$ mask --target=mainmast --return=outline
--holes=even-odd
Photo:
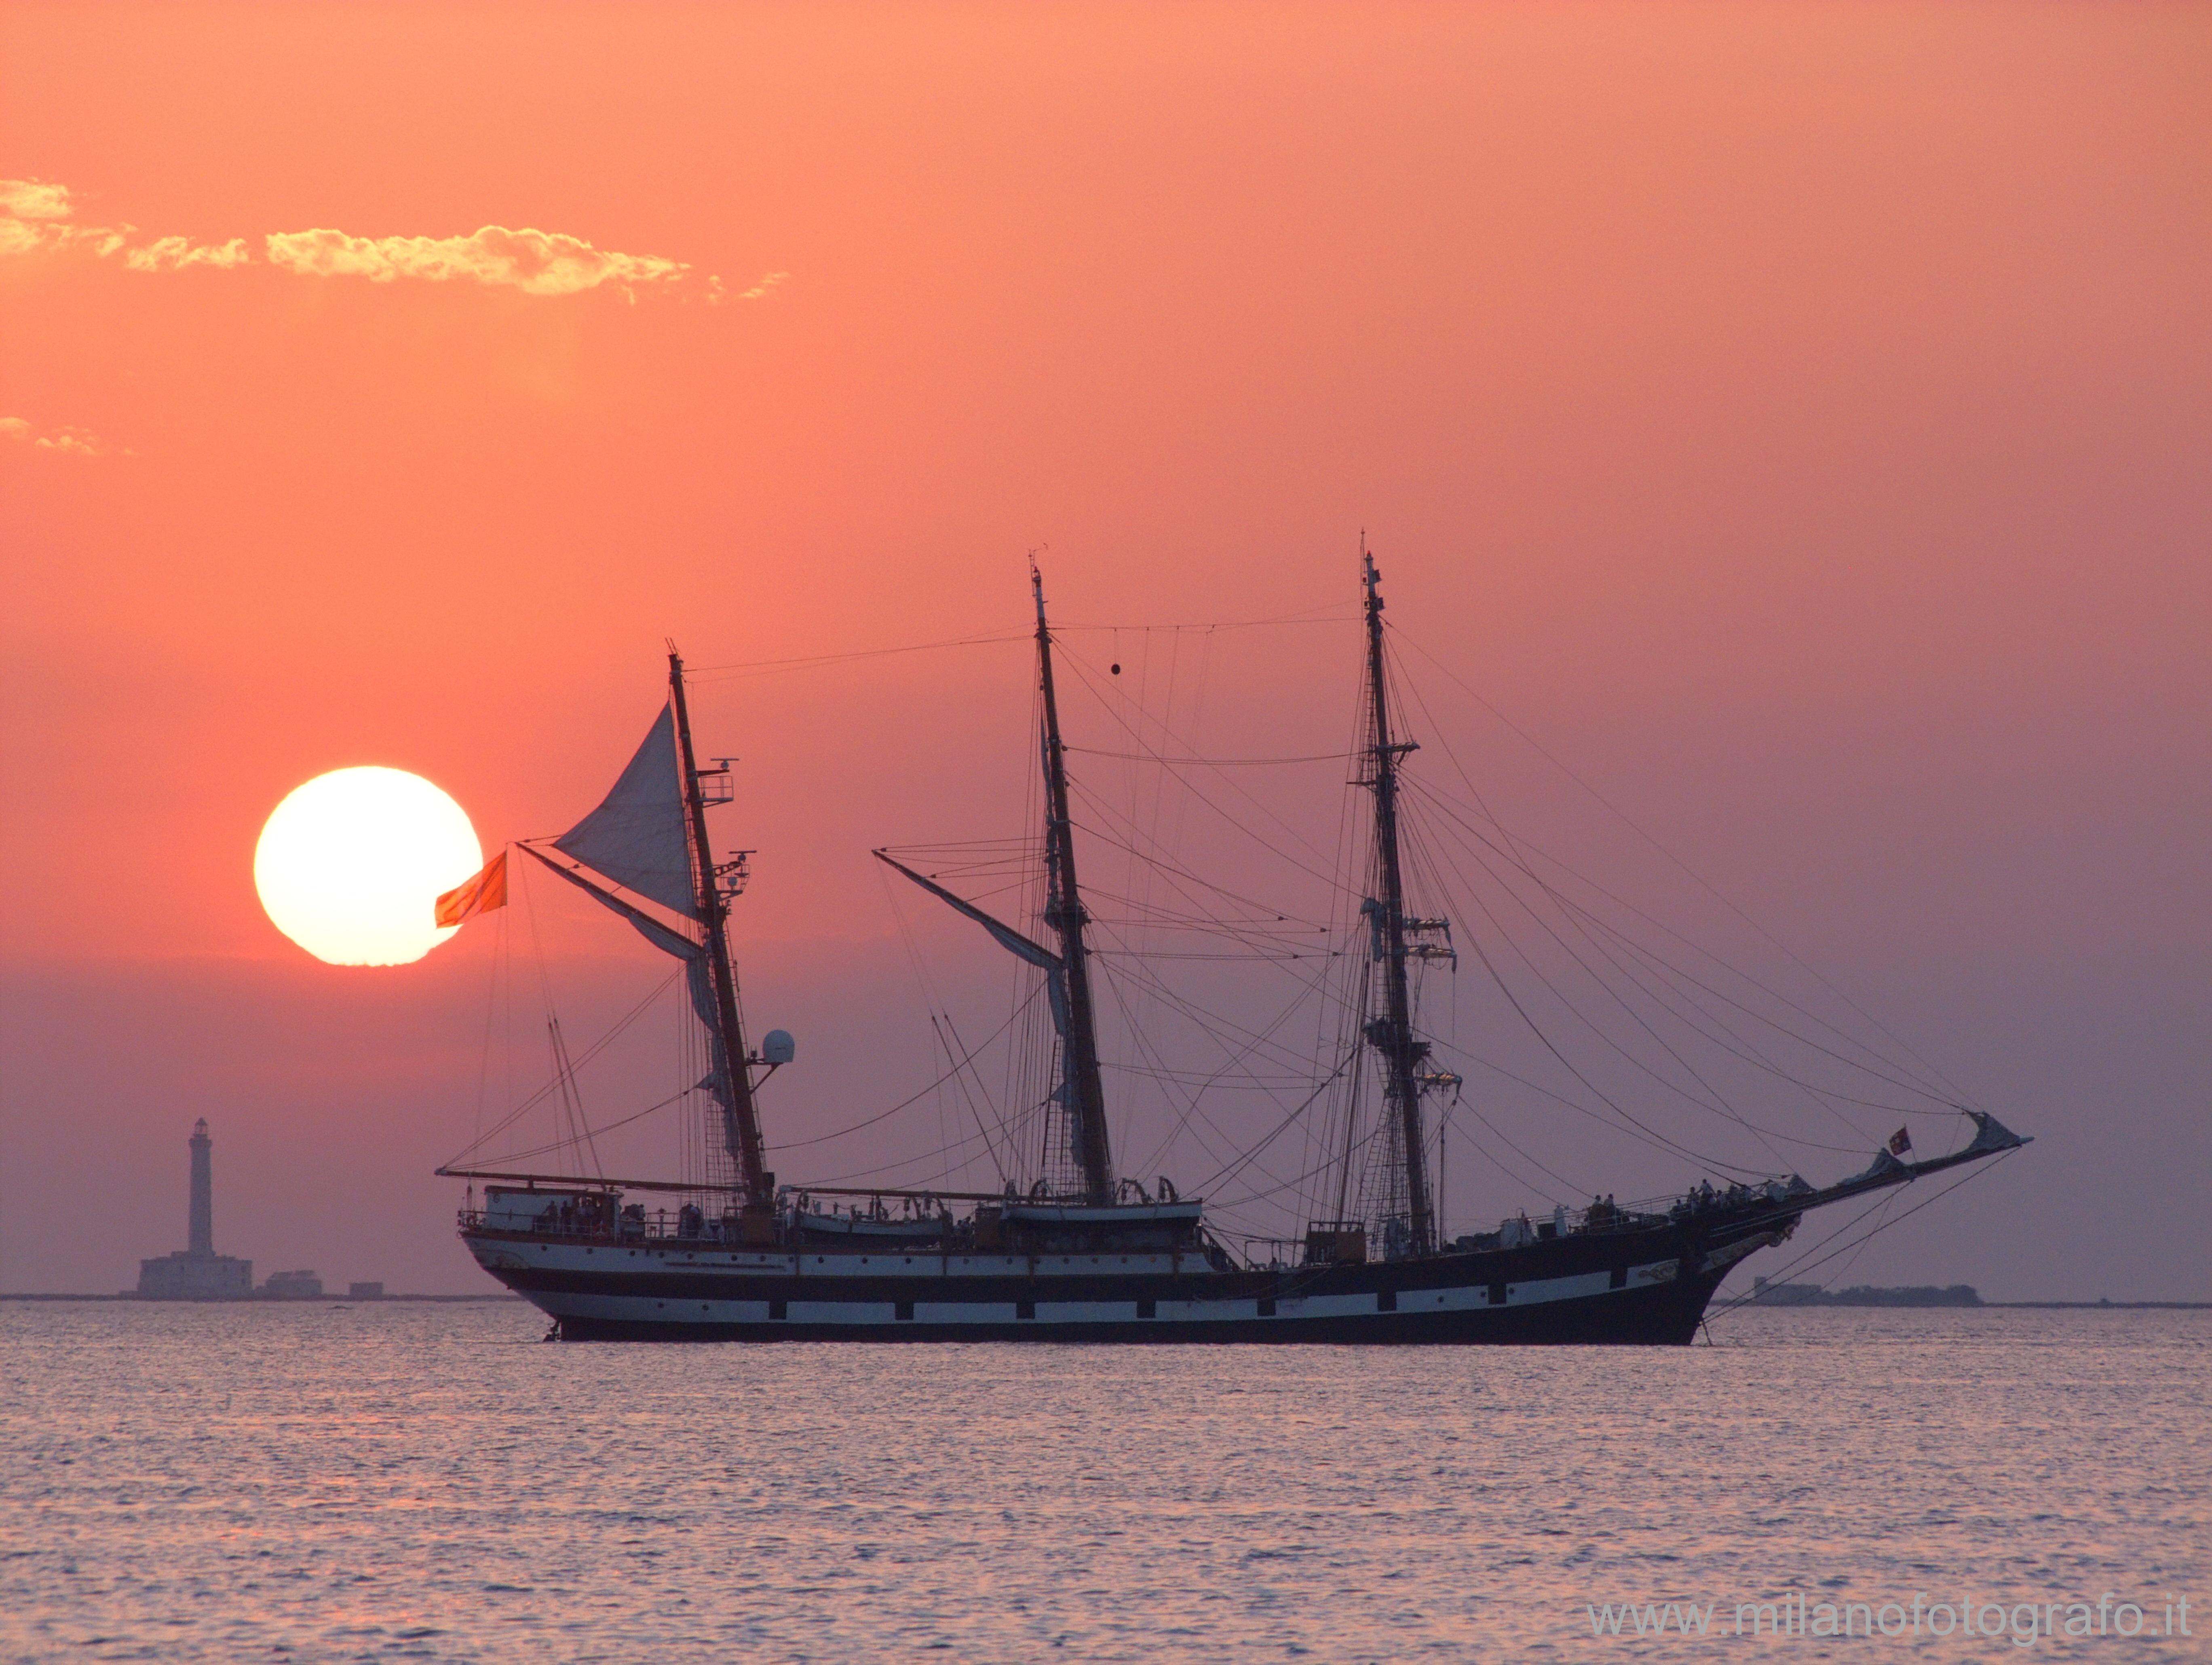
[[[1376,857],[1381,896],[1367,900],[1376,955],[1383,972],[1384,1010],[1365,1026],[1364,1037],[1384,1063],[1387,1113],[1397,1116],[1407,1205],[1407,1252],[1419,1255],[1434,1250],[1436,1234],[1423,1129],[1419,1069],[1431,1048],[1413,1035],[1407,969],[1409,954],[1398,826],[1399,761],[1416,743],[1392,740],[1384,658],[1379,573],[1371,555],[1363,549],[1365,621],[1368,639],[1368,675],[1372,734],[1373,789],[1376,804]]]
[[[765,1169],[764,1150],[738,1011],[737,982],[726,941],[726,925],[728,906],[708,836],[704,799],[694,757],[681,658],[672,646],[669,656],[671,688],[687,830],[698,915],[703,934],[717,1028],[727,1069],[731,1096],[725,1108],[725,1140],[738,1166],[750,1212],[765,1209],[772,1203],[775,1180]]]
[[[1079,899],[1062,742],[1057,714],[1049,636],[1039,572],[1031,566],[1044,724],[1043,757],[1047,790],[1047,857],[1048,885],[1045,921],[1059,935],[1066,988],[1067,1014],[1064,1039],[1063,1101],[1073,1122],[1073,1146],[1082,1172],[1085,1202],[1097,1207],[1112,1203],[1115,1191],[1084,931],[1088,918]]]

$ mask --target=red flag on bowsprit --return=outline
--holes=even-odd
[[[1900,1157],[1911,1149],[1911,1143],[1907,1128],[1900,1127],[1888,1141],[1887,1149],[1892,1155]]]
[[[507,852],[503,850],[477,875],[456,888],[437,897],[434,920],[439,927],[459,926],[465,919],[505,906],[507,903]]]

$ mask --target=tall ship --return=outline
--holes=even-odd
[[[1442,1111],[1466,1087],[1425,1029],[1419,981],[1439,963],[1456,964],[1450,923],[1409,901],[1406,714],[1395,699],[1380,572],[1361,551],[1361,734],[1349,755],[1363,837],[1346,890],[1341,1044],[1297,1109],[1333,1093],[1332,1156],[1304,1188],[1324,1205],[1288,1237],[1241,1243],[1165,1175],[1148,1184],[1116,1165],[1115,1110],[1103,1064],[1096,921],[1079,874],[1079,838],[1042,578],[1031,570],[1042,837],[1030,845],[1033,916],[1007,920],[889,850],[874,852],[889,870],[971,923],[1022,966],[1042,995],[1044,1069],[1019,1147],[1008,1134],[997,1189],[956,1190],[782,1182],[769,1169],[761,1087],[794,1053],[781,1031],[748,1043],[728,923],[745,858],[715,855],[708,811],[732,797],[729,760],[702,769],[695,757],[684,665],[671,646],[665,704],[605,802],[562,836],[515,846],[678,960],[698,1038],[703,1149],[676,1178],[620,1180],[457,1159],[437,1172],[471,1182],[459,1235],[483,1270],[542,1309],[560,1340],[1687,1344],[1723,1279],[1745,1257],[1790,1241],[1807,1215],[2025,1145],[1987,1111],[1952,1105],[1972,1132],[1951,1153],[1914,1160],[1902,1130],[1851,1176],[1816,1186],[1794,1172],[1745,1172],[1651,1201],[1619,1204],[1609,1193],[1501,1219],[1496,1229],[1448,1237],[1441,1213]],[[1729,1050],[1780,1071],[1747,1040]],[[554,1029],[562,1095],[572,1074]]]

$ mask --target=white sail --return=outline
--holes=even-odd
[[[686,813],[678,760],[672,710],[665,706],[643,742],[601,805],[555,842],[554,846],[608,879],[689,917],[699,917],[685,826]]]

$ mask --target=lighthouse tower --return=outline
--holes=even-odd
[[[196,1121],[191,1142],[191,1182],[188,1253],[196,1256],[213,1256],[212,1232],[212,1185],[211,1140],[204,1117]]]
[[[251,1261],[216,1255],[212,1238],[212,1141],[205,1118],[196,1121],[190,1141],[190,1182],[187,1249],[159,1258],[143,1260],[137,1293],[143,1299],[211,1300],[250,1299],[253,1291]]]

